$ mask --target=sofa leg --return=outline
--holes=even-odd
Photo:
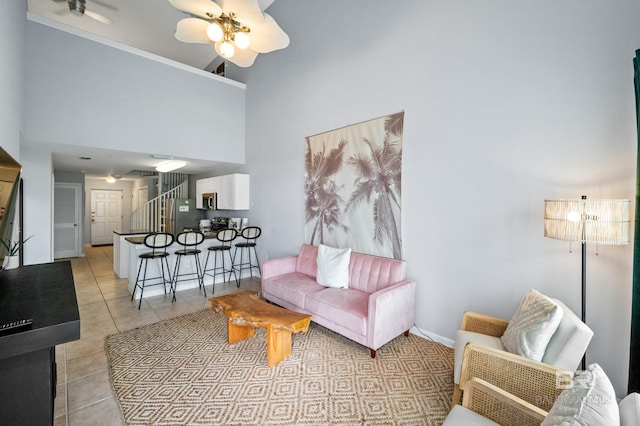
[[[370,349],[371,354],[371,358],[375,358],[376,356],[376,350],[372,349]]]
[[[452,408],[460,403],[461,398],[462,394],[462,391],[459,385],[460,384],[454,384],[454,389],[452,399],[451,408]]]
[[[407,337],[409,336],[409,330],[408,330],[404,332],[404,336]]]

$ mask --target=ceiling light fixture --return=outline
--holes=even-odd
[[[108,175],[106,178],[106,182],[109,183],[114,183],[116,182],[116,178],[112,175]]]
[[[258,2],[246,0],[239,0],[235,2],[220,2],[224,7],[213,1],[203,0],[168,0],[173,6],[182,11],[195,17],[182,19],[178,22],[175,36],[178,40],[189,43],[214,43],[214,47],[217,53],[231,62],[242,67],[247,67],[253,64],[258,53],[266,53],[276,50],[286,48],[289,44],[289,37],[278,25],[273,18],[261,10]],[[234,7],[234,11],[223,9],[227,4]]]
[[[173,160],[161,164],[155,168],[157,172],[165,173],[170,172],[172,171],[183,167],[186,166],[186,162],[178,160]]]

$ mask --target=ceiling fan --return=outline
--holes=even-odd
[[[289,44],[289,37],[278,25],[272,17],[261,10],[258,0],[192,0],[168,0],[175,8],[192,16],[178,21],[175,37],[182,42],[213,44],[218,55],[241,67],[250,67],[259,53],[268,53],[275,50],[286,48]]]
[[[104,24],[111,24],[112,20],[103,15],[91,10],[86,9],[86,0],[52,0],[53,2],[58,3],[66,2],[68,5],[68,10],[67,8],[54,12],[57,15],[65,15],[70,14],[81,17],[86,16]],[[94,3],[112,11],[117,11],[118,9],[113,6],[98,0],[90,0]]]

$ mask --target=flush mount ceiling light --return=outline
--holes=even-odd
[[[278,25],[272,17],[261,10],[257,0],[237,0],[233,2],[221,0],[217,2],[210,0],[168,0],[175,8],[196,17],[183,19],[178,22],[175,37],[182,42],[214,44],[215,51],[224,58],[241,67],[247,67],[253,64],[258,53],[266,53],[285,48],[289,45],[289,37]]]
[[[166,173],[184,167],[186,164],[186,162],[178,160],[173,160],[161,164],[155,168],[157,172]]]

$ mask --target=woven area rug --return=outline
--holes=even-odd
[[[376,358],[372,360],[368,349],[312,322],[307,333],[293,334],[292,355],[274,367],[266,367],[266,331],[258,328],[254,337],[232,345],[226,343],[226,316],[204,310],[195,313],[108,336],[106,342],[111,381],[127,424],[136,425],[441,425],[448,412],[452,393],[453,350],[414,335],[400,336],[378,350]]]

